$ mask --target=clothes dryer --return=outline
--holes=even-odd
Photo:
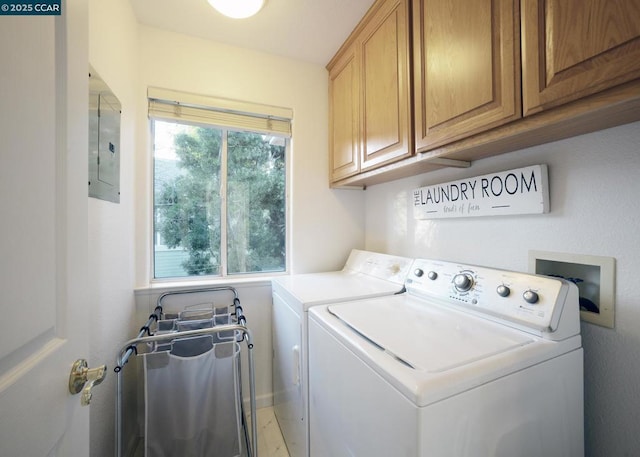
[[[273,371],[274,411],[291,457],[307,457],[309,453],[308,406],[308,364],[307,347],[308,311],[311,307],[346,300],[355,300],[402,293],[404,289],[404,283],[411,268],[412,259],[373,252],[353,249],[343,269],[338,271],[282,276],[272,280],[273,298]]]

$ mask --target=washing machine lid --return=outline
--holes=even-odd
[[[535,342],[535,338],[530,335],[496,323],[417,299],[405,299],[399,300],[380,299],[330,305],[327,310],[353,330],[390,356],[417,371],[427,373],[440,373],[476,362]]]

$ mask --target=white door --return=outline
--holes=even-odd
[[[86,0],[62,1],[62,16],[0,16],[0,453],[1,457],[88,456],[89,408],[80,406],[80,395],[69,395],[68,378],[75,359],[88,357],[88,313],[85,286],[87,282],[87,124],[87,17]]]

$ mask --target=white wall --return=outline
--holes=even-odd
[[[122,105],[120,149],[120,186],[121,196],[119,205],[89,197],[89,271],[91,298],[87,306],[91,307],[90,356],[89,361],[91,366],[105,363],[108,367],[107,377],[103,383],[95,388],[90,411],[91,455],[95,457],[110,457],[114,455],[115,376],[113,369],[116,352],[125,341],[133,337],[141,325],[135,314],[134,293],[134,259],[135,255],[134,238],[134,179],[136,140],[135,122],[137,114],[137,25],[128,0],[117,0],[106,2],[102,0],[89,0],[89,62],[119,99]]]
[[[327,73],[324,67],[190,37],[145,26],[140,26],[140,92],[144,97],[147,87],[152,86],[284,107],[293,109],[291,208],[291,270],[296,273],[334,269],[341,266],[351,248],[362,247],[364,238],[364,221],[363,196],[361,192],[337,191],[328,189],[328,112]],[[150,153],[146,138],[141,137],[138,144],[138,186],[137,279],[139,287],[147,285],[150,277],[149,257],[150,169]],[[144,133],[148,128],[146,106],[140,110],[139,131]]]
[[[638,412],[640,408],[640,300],[638,294],[640,263],[640,178],[640,122],[478,161],[466,170],[444,170],[371,187],[366,192],[366,248],[413,257],[437,258],[523,271],[527,271],[529,249],[615,257],[616,261],[616,321],[614,330],[583,323],[582,328],[585,353],[585,431],[587,456],[612,456],[637,455],[640,444],[638,429]],[[549,168],[551,212],[544,215],[426,220],[414,220],[410,203],[411,190],[420,187],[534,164],[547,164]]]

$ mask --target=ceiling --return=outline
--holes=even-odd
[[[255,16],[247,19],[231,19],[225,17],[209,6],[207,0],[129,0],[139,23],[201,38],[319,64],[326,65],[375,0],[267,0],[265,7]]]

